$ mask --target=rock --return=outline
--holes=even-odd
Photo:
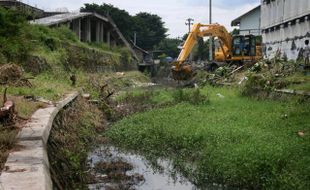
[[[238,82],[239,85],[243,84],[243,82],[248,80],[248,77],[243,77],[240,82]]]
[[[123,72],[116,72],[116,75],[119,76],[124,76],[126,74]]]
[[[89,100],[91,97],[91,95],[89,94],[82,94],[82,97],[87,100]]]
[[[219,93],[217,94],[216,95],[220,98],[224,98],[226,97]]]
[[[298,132],[298,134],[300,137],[304,137],[305,135],[306,134],[302,131]]]

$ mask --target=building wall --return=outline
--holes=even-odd
[[[275,25],[280,24],[286,21],[302,16],[306,14],[310,14],[310,1],[308,0],[276,0],[272,1],[268,4],[264,3],[264,0],[260,0],[262,1],[261,12],[262,10],[261,20],[261,24],[262,28],[266,28],[271,27]]]
[[[260,35],[260,9],[256,9],[250,13],[246,16],[242,17],[240,21],[240,34],[243,35],[253,34],[254,35]]]
[[[261,23],[263,31],[263,35],[264,51],[265,58],[271,59],[277,55],[285,56],[290,60],[295,60],[301,55],[302,49],[304,46],[304,42],[306,39],[310,39],[310,17],[306,15],[310,15],[310,0],[279,0],[271,1],[270,4],[267,4],[262,0],[262,8]]]

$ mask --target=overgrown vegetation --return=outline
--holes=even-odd
[[[79,42],[75,34],[66,27],[50,28],[43,26],[29,24],[26,20],[22,12],[0,8],[0,64],[1,70],[0,75],[0,97],[6,87],[8,90],[8,99],[14,101],[16,110],[16,117],[15,123],[1,123],[0,129],[1,134],[0,149],[0,169],[14,143],[14,139],[19,129],[23,124],[37,109],[45,106],[45,103],[36,102],[37,99],[45,99],[55,101],[62,99],[66,93],[76,90],[86,93],[90,93],[93,98],[97,98],[99,93],[100,85],[96,86],[91,82],[96,78],[103,83],[106,78],[113,78],[113,75],[98,73],[95,71],[104,71],[109,72],[121,69],[126,65],[128,70],[133,68],[135,64],[132,59],[129,50],[121,47],[115,48],[108,48],[106,45],[86,44]],[[70,77],[74,75],[77,78],[76,86],[73,86]],[[2,105],[2,98],[0,104]]]
[[[83,189],[87,182],[86,167],[86,161],[89,150],[95,143],[99,133],[103,131],[105,126],[104,117],[97,107],[91,105],[82,99],[78,99],[73,105],[60,112],[54,122],[48,143],[48,148],[49,158],[51,161],[51,169],[53,181],[55,185],[58,189]]]
[[[209,95],[211,103],[195,105],[184,102],[168,108],[158,109],[134,115],[115,124],[108,132],[111,141],[120,147],[136,151],[152,159],[163,158],[168,158],[172,160],[176,168],[200,187],[204,187],[208,184],[214,182],[232,187],[255,189],[308,189],[310,169],[308,163],[310,159],[309,134],[309,126],[310,118],[309,103],[299,104],[293,101],[284,102],[255,100],[245,97],[241,97],[236,89],[207,87],[202,90],[202,94]],[[305,136],[298,136],[299,132],[303,132]]]
[[[2,170],[4,166],[4,164],[9,153],[9,150],[13,148],[14,145],[16,140],[15,139],[16,133],[17,135],[17,131],[16,129],[8,128],[4,128],[4,127],[0,122],[0,170]]]

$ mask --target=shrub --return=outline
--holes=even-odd
[[[25,16],[20,13],[16,11],[3,9],[4,8],[0,8],[0,53],[2,53],[9,61],[22,60],[27,54],[30,51],[31,47],[30,43],[31,44],[30,40],[25,37],[25,32],[28,24],[26,21]]]

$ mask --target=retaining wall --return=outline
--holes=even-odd
[[[53,122],[58,112],[71,102],[78,96],[77,92],[65,96],[68,97],[54,105],[43,109],[37,110],[33,115],[30,120],[20,132],[17,137],[18,141],[14,151],[10,153],[0,178],[0,190],[53,190],[49,167],[49,162],[47,154],[47,143]]]

